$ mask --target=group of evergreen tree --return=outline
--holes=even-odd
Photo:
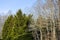
[[[2,39],[5,40],[33,40],[32,33],[28,31],[28,27],[32,19],[32,15],[28,15],[28,17],[25,13],[24,15],[21,10],[17,10],[19,11],[15,14],[17,15],[10,15],[5,22],[3,27],[2,34]]]

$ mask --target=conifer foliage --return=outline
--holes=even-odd
[[[17,10],[19,11],[15,14],[17,15],[12,16],[11,14],[5,22],[4,27],[3,25],[2,36],[3,40],[33,40],[32,33],[28,31],[28,26],[31,21],[32,17],[31,15],[27,16],[24,14],[23,14],[21,10]]]

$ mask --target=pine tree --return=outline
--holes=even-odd
[[[13,15],[9,16],[4,25],[2,33],[2,38],[5,40],[33,40],[32,33],[28,31],[28,28],[29,24],[31,21],[32,16],[31,15],[27,16],[24,14],[23,14],[21,10],[18,10],[18,11],[14,17],[12,16]]]
[[[13,15],[9,16],[7,20],[5,22],[2,32],[2,36],[4,40],[8,40],[7,39],[10,35],[13,25],[13,16],[11,16]]]

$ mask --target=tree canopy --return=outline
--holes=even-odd
[[[13,15],[15,16],[10,15],[5,22],[4,27],[3,25],[2,36],[3,40],[33,40],[32,33],[28,31],[28,28],[30,21],[31,23],[32,15],[27,16],[24,14],[23,14],[21,10],[17,10],[19,11],[15,14],[17,15]]]

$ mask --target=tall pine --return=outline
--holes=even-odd
[[[12,15],[8,17],[8,18],[5,23],[3,27],[2,36],[3,39],[6,40],[33,40],[32,33],[28,31],[28,27],[30,22],[31,22],[32,16],[31,15],[27,16],[24,14],[23,14],[21,10],[17,10],[19,11],[15,14],[17,15],[14,15],[14,18]]]

